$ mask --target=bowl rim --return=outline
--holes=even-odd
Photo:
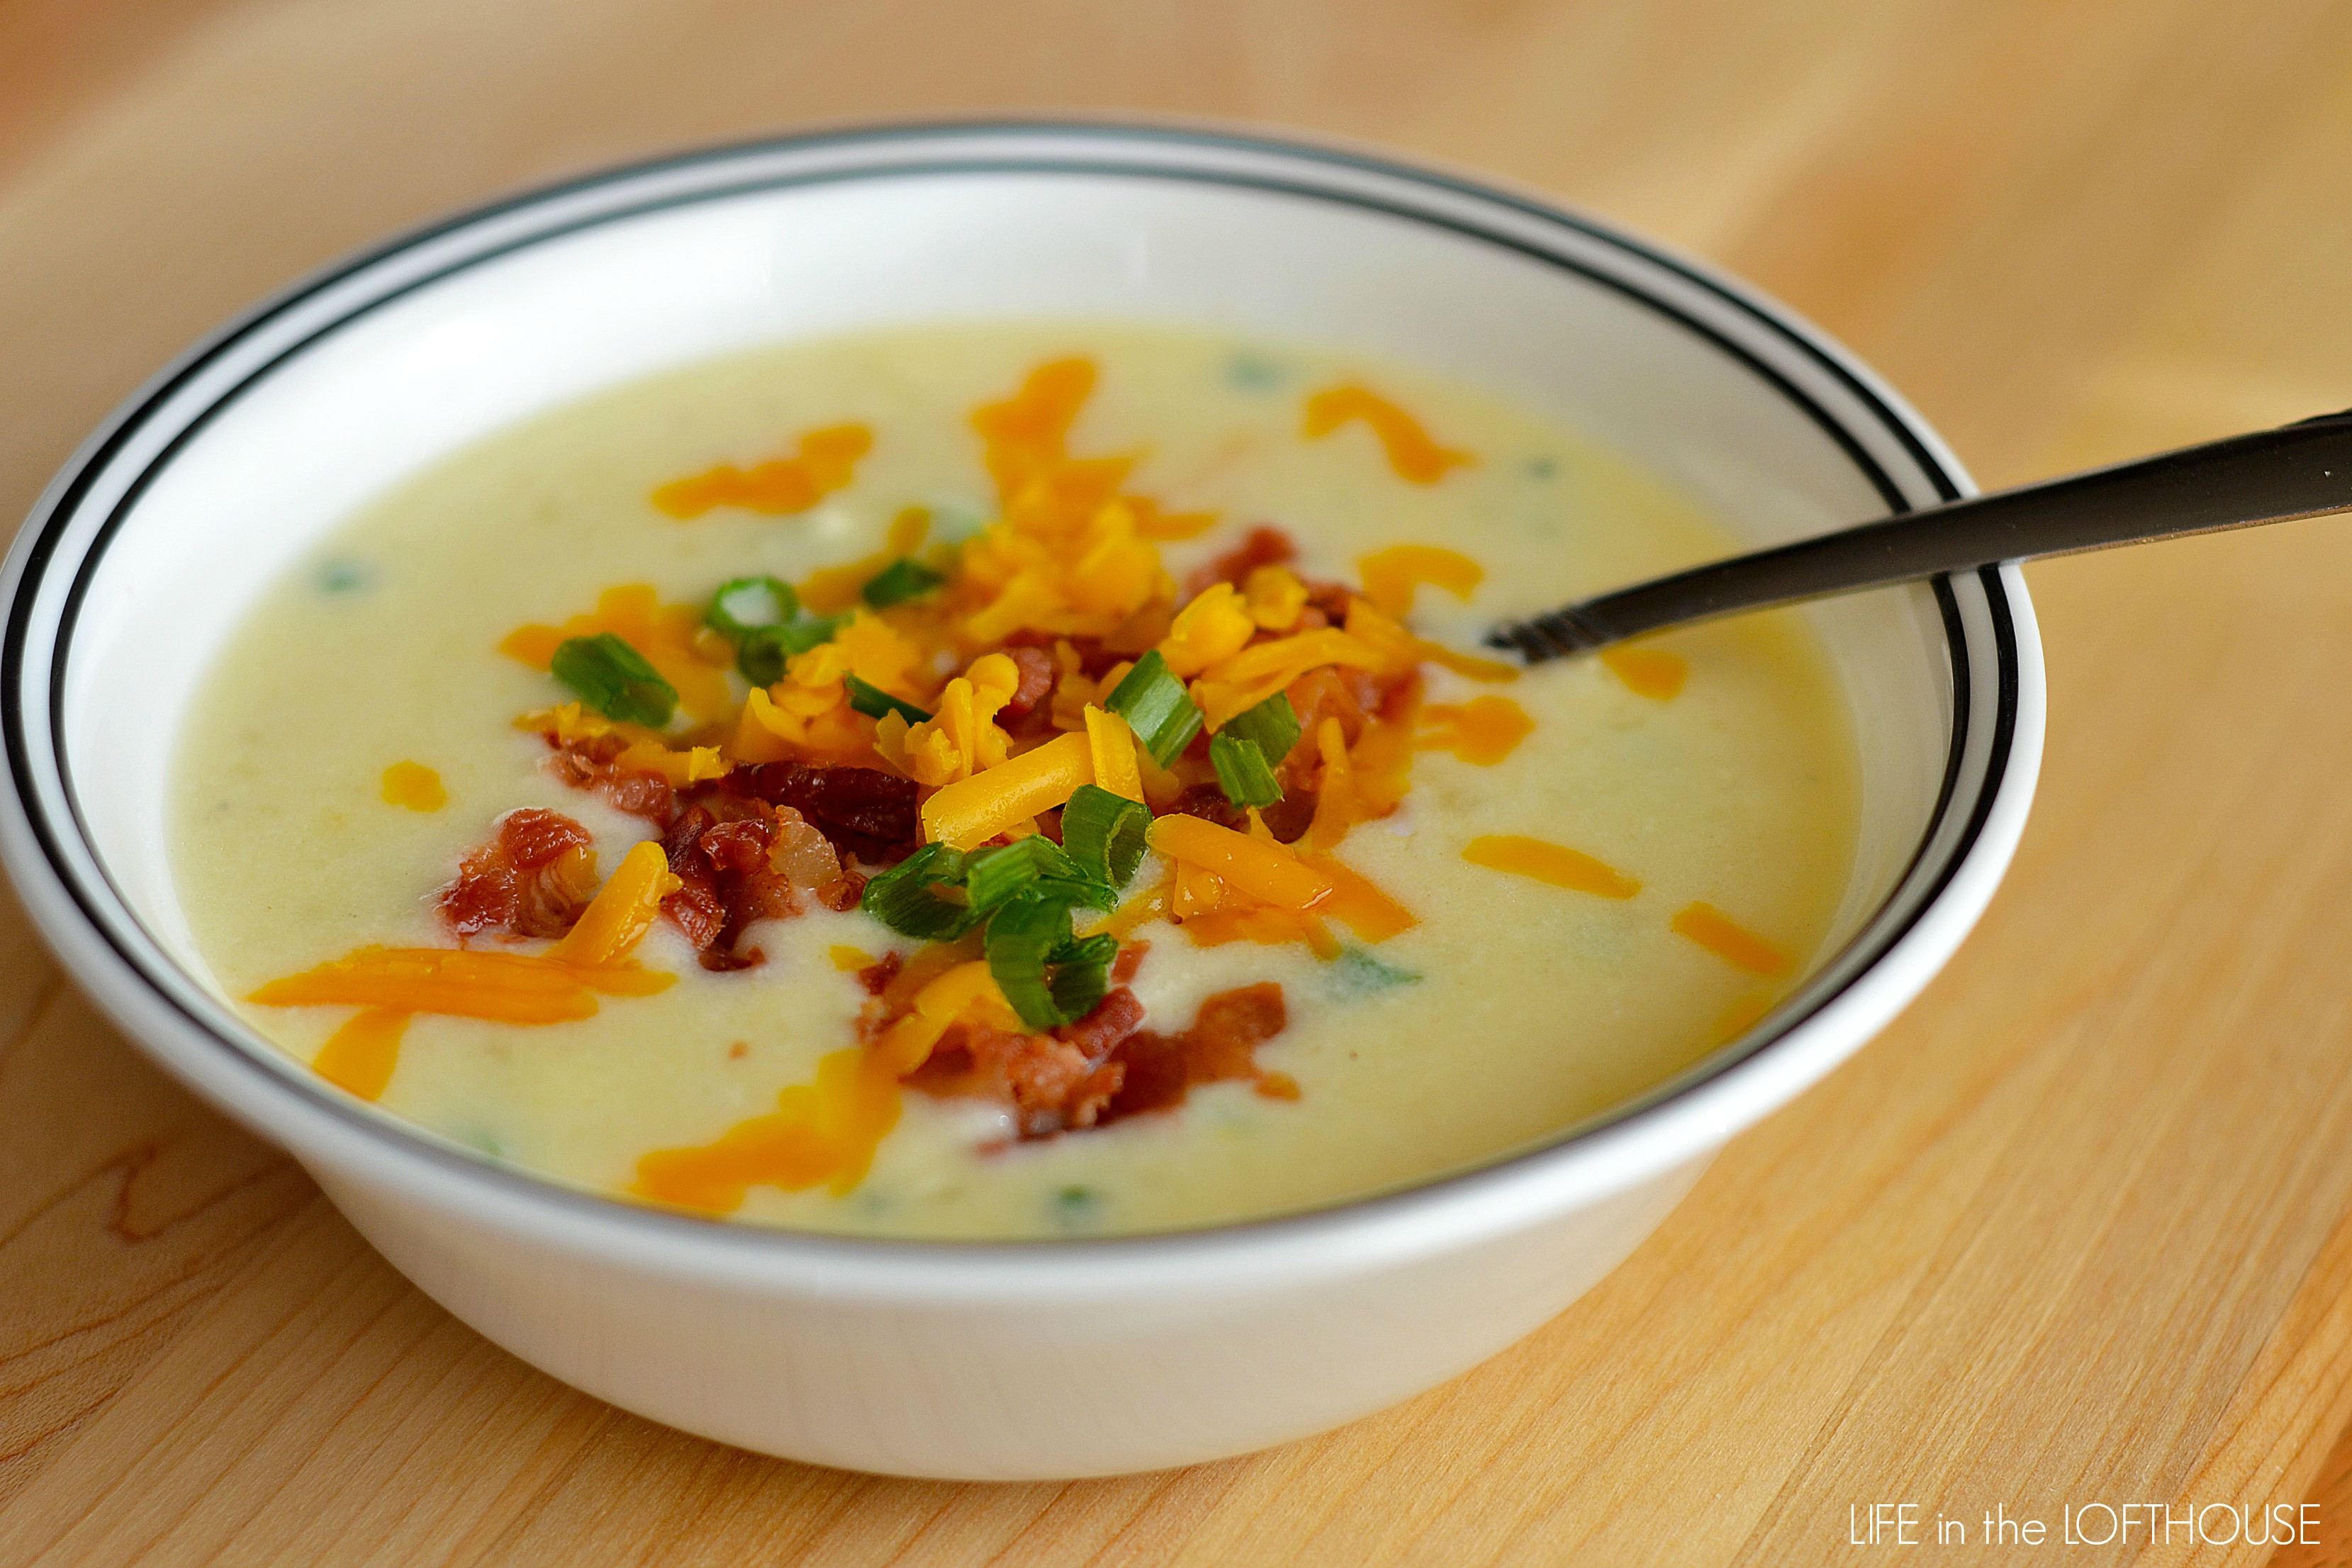
[[[113,411],[59,472],[34,506],[0,570],[0,727],[8,785],[0,801],[0,854],[50,949],[118,1025],[197,1092],[249,1126],[340,1172],[365,1168],[434,1201],[587,1252],[631,1251],[729,1273],[846,1269],[867,1285],[976,1265],[1073,1279],[1150,1263],[1192,1277],[1213,1258],[1345,1257],[1390,1256],[1515,1227],[1699,1160],[1804,1089],[1860,1047],[1941,967],[1982,909],[2015,847],[2038,770],[2042,714],[2041,651],[2021,576],[2013,564],[1935,579],[1952,681],[1952,730],[1939,799],[1902,876],[1850,941],[1756,1026],[1665,1081],[1582,1122],[1486,1163],[1319,1207],[1178,1230],[1035,1240],[919,1239],[803,1232],[656,1208],[488,1158],[335,1091],[289,1056],[231,1037],[173,994],[192,979],[161,953],[103,873],[66,771],[60,700],[80,595],[115,530],[152,478],[237,393],[347,321],[463,268],[594,226],[761,190],[917,174],[1088,174],[1204,183],[1352,205],[1512,249],[1599,284],[1699,337],[1748,368],[1830,437],[1894,511],[1974,492],[1973,482],[1931,427],[1871,370],[1796,313],[1712,268],[1539,196],[1370,151],[1249,131],[1085,119],[954,119],[833,128],[702,148],[541,185],[411,230],[299,280],[203,339]],[[124,460],[124,447],[208,366],[336,289],[352,292],[341,314],[296,339],[181,421],[75,554],[62,542],[100,477]],[[1851,423],[1725,328],[1729,320],[1828,381],[1915,468],[1908,488],[1869,450]],[[36,640],[42,588],[68,566],[75,574],[48,641]],[[453,260],[419,277],[400,277],[397,265],[456,243]],[[1975,689],[1980,639],[1990,642],[1992,690]],[[1927,855],[1960,805],[1968,817],[1930,865]],[[1707,316],[1662,291],[1662,283],[1706,302]],[[1552,250],[1528,237],[1530,224],[1562,242]],[[1597,249],[1630,268],[1607,272],[1591,259]]]

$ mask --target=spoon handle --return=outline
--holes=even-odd
[[[1911,581],[2007,562],[2222,531],[2352,510],[2352,410],[2046,481],[1951,502],[1715,563],[1587,599],[1490,632],[1488,645],[1520,652],[1531,664],[1603,646],[1659,628],[1825,595]]]

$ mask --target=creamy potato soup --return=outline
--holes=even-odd
[[[243,1017],[337,1087],[502,1163],[633,1201],[798,1228],[911,1237],[1055,1237],[1197,1226],[1323,1205],[1496,1159],[1637,1096],[1741,1032],[1792,985],[1822,941],[1851,870],[1857,784],[1842,693],[1801,619],[1757,616],[1524,672],[1478,645],[1493,621],[1731,549],[1695,508],[1570,432],[1468,386],[1340,354],[1120,325],[932,326],[770,349],[628,384],[488,437],[357,514],[255,605],[210,672],[176,749],[175,872],[196,944]]]

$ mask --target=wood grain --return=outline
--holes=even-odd
[[[1759,1563],[1850,1561],[1849,1506],[1905,1500],[1970,1527],[1991,1507],[2051,1522],[2083,1502],[2319,1502],[2327,1543],[2278,1554],[2303,1568],[2351,1557],[2352,1194],[2352,717],[2336,698],[2352,660],[2352,531],[2321,522],[2059,563],[2031,572],[2051,664],[2051,733],[2042,797],[2012,874],[1959,959],[1884,1037],[1798,1105],[1738,1142],[1665,1228],[1602,1286],[1520,1347],[1404,1407],[1309,1443],[1183,1472],[1051,1487],[933,1486],[814,1470],[719,1448],[623,1415],[520,1366],[440,1313],[372,1255],[291,1165],[189,1100],[102,1026],[0,907],[0,1563]],[[1752,276],[1845,339],[1916,397],[1986,481],[2004,482],[2352,403],[2352,9],[2328,0],[1824,0],[1575,5],[1521,0],[784,5],[739,0],[408,0],[396,7],[318,0],[0,1],[0,512],[18,516],[86,429],[176,348],[257,294],[393,227],[594,163],[803,123],[918,112],[1099,110],[1246,119],[1365,140],[1485,171],[1590,205]],[[2169,1548],[2060,1549],[2064,1560],[2257,1561],[2265,1550]]]

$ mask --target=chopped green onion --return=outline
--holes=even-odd
[[[949,845],[933,844],[920,848],[898,865],[866,882],[859,907],[895,932],[921,941],[952,942],[965,933],[982,918],[982,911],[940,895],[937,886],[959,887],[965,873],[964,855]]]
[[[1155,648],[1142,656],[1105,701],[1107,710],[1120,715],[1161,767],[1168,767],[1201,729],[1202,716],[1182,682],[1170,671],[1162,656]]]
[[[1122,889],[1134,875],[1144,853],[1150,816],[1146,805],[1093,784],[1081,785],[1064,807],[1061,828],[1064,851],[1087,878]]]
[[[797,594],[790,584],[771,575],[735,579],[719,587],[706,613],[705,624],[739,644],[755,629],[776,627],[793,621],[800,608]]]
[[[1078,867],[1052,841],[1038,834],[1019,840],[1010,845],[974,853],[968,863],[965,886],[973,910],[992,910],[1026,891],[1046,877],[1072,882],[1084,879]]]
[[[1069,905],[1055,898],[1032,893],[997,909],[989,923],[984,950],[992,977],[1015,1011],[1032,1028],[1045,1029],[1069,1023],[1091,1011],[1108,992],[1109,965],[1117,952],[1117,941],[1105,933],[1081,941],[1072,934]]]
[[[1301,734],[1301,722],[1286,693],[1278,692],[1229,721],[1221,731],[1255,743],[1269,763],[1278,764],[1290,753]]]
[[[551,662],[551,674],[576,691],[593,709],[610,718],[659,728],[669,721],[677,705],[677,691],[635,648],[611,632],[592,637],[569,638],[559,645]]]
[[[1257,742],[1242,739],[1226,730],[1213,737],[1209,757],[1222,790],[1236,807],[1266,806],[1282,799],[1283,791]]]
[[[900,557],[866,583],[861,592],[865,602],[873,608],[884,608],[923,595],[940,586],[946,580],[943,574],[908,557]]]
[[[1110,989],[1110,969],[1118,951],[1118,940],[1106,932],[1079,941],[1074,939],[1049,955],[1055,967],[1050,984],[1050,994],[1055,1006],[1067,1022],[1083,1018],[1100,1004]]]
[[[1022,1019],[1033,1028],[1048,1029],[1067,1021],[1053,1000],[1048,973],[1048,955],[1072,933],[1068,906],[1041,899],[1023,899],[997,910],[990,921],[985,944],[986,958],[1000,990]]]
[[[928,721],[932,715],[915,705],[883,690],[851,672],[844,677],[853,710],[878,719],[893,712],[900,713],[910,724]]]
[[[751,627],[739,647],[738,668],[753,685],[767,686],[782,678],[786,660],[830,640],[848,617],[813,616],[803,610],[794,619],[779,625]]]

